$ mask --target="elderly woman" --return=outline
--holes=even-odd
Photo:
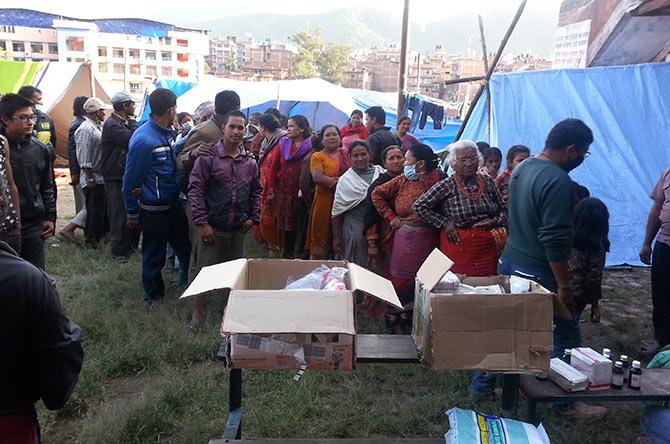
[[[331,213],[333,232],[333,251],[343,259],[357,264],[364,267],[368,265],[367,243],[364,233],[364,221],[365,207],[364,202],[369,186],[383,171],[383,167],[370,164],[370,147],[367,141],[361,140],[356,140],[349,145],[348,149],[351,166],[338,180],[336,187],[333,205]]]
[[[415,144],[406,152],[403,174],[376,188],[372,193],[372,201],[380,215],[390,223],[391,227],[395,230],[390,265],[390,275],[399,298],[405,308],[403,312],[387,312],[387,327],[391,332],[399,334],[407,333],[411,330],[412,312],[414,297],[414,282],[417,272],[430,253],[437,245],[437,230],[419,219],[412,211],[412,204],[428,190],[440,181],[441,177],[438,169],[439,159],[429,146],[422,144]]]
[[[492,178],[478,173],[483,160],[476,144],[470,141],[464,140],[450,145],[448,161],[455,172],[452,176],[441,181],[430,189],[414,203],[413,209],[417,216],[426,223],[441,230],[440,237],[440,249],[456,263],[451,271],[472,276],[488,276],[496,274],[498,257],[506,241],[506,231],[507,213],[506,206]]]
[[[507,162],[507,169],[495,179],[496,185],[502,196],[504,201],[507,202],[511,174],[513,171],[521,162],[530,157],[530,149],[523,145],[514,145],[508,150],[506,158]]]

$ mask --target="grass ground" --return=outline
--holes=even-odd
[[[167,304],[150,312],[143,306],[137,254],[126,264],[114,263],[106,251],[85,251],[75,246],[54,240],[47,245],[47,271],[56,279],[66,313],[83,328],[85,361],[78,386],[65,408],[58,412],[48,412],[40,405],[40,418],[45,443],[145,443],[149,442],[198,443],[222,435],[227,417],[228,373],[214,357],[219,341],[220,306],[209,300],[204,328],[194,335],[187,334],[185,328],[191,304],[177,299],[183,288],[169,283],[167,291]],[[455,406],[475,409],[488,414],[500,414],[499,402],[474,403],[466,393],[470,375],[465,372],[435,372],[421,365],[362,365],[348,373],[319,373],[307,371],[299,382],[292,381],[288,371],[245,371],[244,376],[244,435],[250,437],[440,437],[449,429],[443,411]],[[648,270],[606,271],[603,306],[603,322],[596,325],[586,321],[581,324],[585,343],[597,349],[608,346],[616,352],[635,356],[641,341],[650,337],[651,326]],[[638,421],[641,408],[637,403],[609,405],[612,411],[604,420],[595,422],[579,421],[558,417],[547,407],[538,411],[553,443],[629,443],[641,434]],[[64,188],[59,192],[61,227],[72,214],[67,198],[71,191]],[[361,332],[382,332],[383,325],[363,320],[358,326]]]

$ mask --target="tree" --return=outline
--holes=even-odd
[[[322,28],[314,28],[314,29],[297,33],[288,38],[299,47],[299,51],[296,57],[295,66],[296,74],[298,78],[304,78],[321,77],[333,83],[341,83],[344,79],[344,73],[349,65],[352,48],[344,45],[324,43],[321,36]]]

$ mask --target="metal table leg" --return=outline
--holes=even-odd
[[[225,439],[241,439],[241,434],[242,426],[241,422],[242,418],[242,369],[230,369],[229,374],[229,413],[226,428],[223,437]]]
[[[536,410],[537,408],[537,404],[534,400],[530,399],[528,399],[528,401],[527,422],[532,424],[534,425],[538,425],[537,418],[537,414]]]
[[[516,374],[503,374],[503,381],[502,406],[502,413],[504,417],[512,418],[516,418],[517,414],[518,395],[520,375]]]

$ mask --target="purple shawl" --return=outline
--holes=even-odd
[[[291,149],[293,142],[289,137],[284,137],[280,139],[279,144],[281,154],[285,161],[290,161],[297,160],[302,158],[312,149],[312,145],[311,138],[305,139],[298,147],[295,153],[291,156]]]

